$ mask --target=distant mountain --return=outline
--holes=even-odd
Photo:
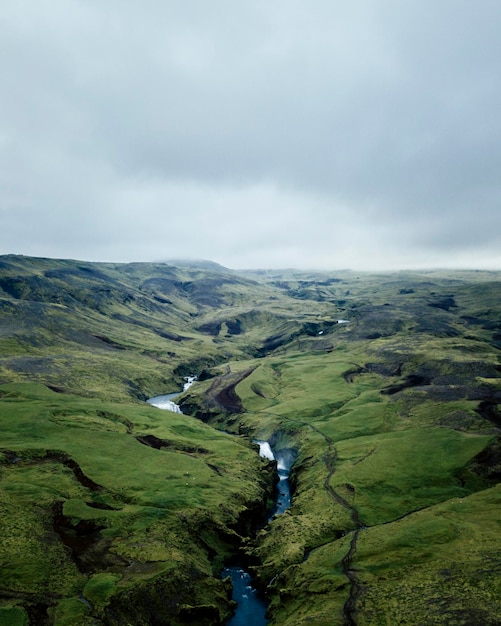
[[[224,266],[209,260],[201,259],[170,259],[163,261],[158,262],[163,263],[179,267],[184,267],[208,270],[216,272],[234,273],[234,271]]]

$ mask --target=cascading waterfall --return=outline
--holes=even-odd
[[[190,388],[193,383],[197,380],[197,376],[192,375],[185,378],[185,382],[183,386],[183,391],[174,393],[156,396],[149,399],[146,401],[151,405],[157,408],[177,413],[182,414],[182,412],[180,408],[177,404],[173,402],[174,399]]]
[[[234,616],[227,622],[226,626],[263,626],[267,624],[266,614],[266,604],[253,587],[250,575],[241,567],[236,565],[224,568],[222,574],[223,578],[230,576],[233,586],[232,599],[238,604]],[[267,521],[271,522],[275,516],[280,514],[290,507],[291,501],[289,478],[290,470],[294,457],[292,451],[288,449],[280,450],[275,455],[268,441],[255,441],[259,446],[259,453],[261,457],[277,462],[277,470],[279,478],[277,489],[278,493],[275,504],[269,513]]]
[[[233,589],[231,598],[238,604],[234,614],[225,626],[264,626],[268,623],[265,616],[266,610],[266,604],[253,586],[250,574],[237,564],[223,568],[222,578],[230,577]],[[290,469],[295,457],[290,449],[279,450],[275,455],[268,441],[255,441],[259,446],[259,453],[261,457],[277,462],[277,469],[279,480],[277,489],[278,493],[275,504],[269,513],[267,523],[271,522],[275,516],[280,514],[290,507],[291,501],[289,478]],[[156,396],[147,400],[149,404],[157,408],[183,414],[180,408],[173,400],[189,388],[196,381],[196,376],[188,376],[183,387],[183,392],[174,393]]]

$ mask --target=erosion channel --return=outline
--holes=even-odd
[[[237,605],[234,614],[227,623],[227,626],[262,626],[267,624],[266,613],[267,605],[254,586],[251,576],[240,564],[236,564],[226,566],[221,573],[222,579],[230,577],[232,584],[232,599]],[[268,441],[255,441],[259,446],[259,455],[271,461],[276,461],[277,466],[278,480],[275,503],[268,513],[267,523],[271,523],[275,516],[281,514],[291,506],[291,498],[289,477],[291,467],[294,461],[294,455],[291,449],[286,448],[274,453]],[[154,397],[148,400],[149,404],[161,409],[181,413],[180,407],[173,400],[182,393],[178,392]],[[189,376],[182,390],[187,390],[196,379],[196,376]]]

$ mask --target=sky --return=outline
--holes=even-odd
[[[208,259],[230,268],[281,268],[377,270],[443,268],[501,269],[501,1],[492,0],[255,0],[18,0],[0,4],[0,253],[113,262]]]

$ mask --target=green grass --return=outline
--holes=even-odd
[[[342,609],[347,596],[346,578],[343,573],[340,563],[348,548],[349,537],[323,547],[319,547],[311,552],[307,560],[299,565],[292,566],[283,571],[273,583],[273,589],[279,592],[273,599],[270,608],[273,618],[271,623],[279,623],[287,626],[309,624],[321,625],[342,623]],[[283,597],[286,601],[278,600]]]
[[[360,601],[359,624],[418,623],[428,620],[437,624],[471,624],[476,623],[495,624],[498,620],[501,587],[499,557],[499,534],[501,530],[498,512],[501,503],[499,486],[461,498],[454,498],[389,525],[369,529],[361,534],[357,547],[356,566],[365,589]]]
[[[338,446],[339,462],[332,482],[333,486],[349,483],[356,486],[355,504],[365,524],[370,526],[384,523],[413,511],[453,497],[467,495],[472,485],[462,485],[455,474],[488,445],[491,438],[485,436],[464,434],[449,429],[434,428],[403,431],[353,439],[340,442]]]
[[[176,563],[178,569],[195,568],[211,577],[212,571],[207,554],[207,545],[219,555],[219,564],[231,548],[221,540],[220,535],[231,535],[240,515],[263,498],[265,483],[258,477],[264,464],[252,449],[239,439],[217,431],[189,417],[158,410],[149,406],[119,405],[54,393],[39,385],[14,384],[1,387],[0,414],[3,449],[0,489],[2,535],[2,562],[1,585],[12,593],[67,598],[63,604],[51,602],[60,624],[71,623],[77,609],[83,616],[88,614],[83,603],[69,600],[82,594],[93,606],[94,614],[99,614],[110,598],[135,585],[138,580],[154,580]],[[100,531],[95,554],[87,550],[84,571],[80,571],[53,529],[55,502],[64,502],[62,512],[72,526],[91,520]],[[158,450],[139,443],[135,437],[143,434],[156,435],[171,446]],[[94,489],[78,481],[72,468],[64,464],[65,458],[77,463],[83,474],[100,488]],[[206,537],[195,547],[192,536]],[[137,575],[131,575],[131,564],[136,564]],[[109,509],[97,508],[93,505],[106,505]]]
[[[200,619],[201,612],[226,618],[230,607],[218,571],[249,529],[251,510],[264,504],[269,475],[249,439],[269,439],[276,448],[292,447],[298,455],[292,476],[294,491],[292,508],[243,544],[253,559],[253,571],[270,596],[270,625],[343,624],[349,617],[357,624],[493,624],[501,621],[499,551],[498,425],[478,413],[479,402],[499,397],[501,336],[500,275],[494,272],[407,272],[374,275],[347,271],[331,273],[281,271],[235,272],[211,265],[100,264],[9,256],[0,258],[0,462],[1,584],[0,622],[26,625],[38,606],[47,606],[48,621],[57,625],[140,623],[150,614],[177,624]],[[198,418],[160,411],[144,403],[145,398],[179,389],[187,373],[207,376],[180,399]],[[67,543],[85,527],[94,538],[81,555],[73,554],[55,529],[59,519]],[[226,410],[218,393],[235,383],[242,410]],[[141,444],[136,437],[153,437],[164,442],[160,450]],[[355,550],[349,551],[354,529],[358,531]]]
[[[29,622],[28,617],[24,610],[18,607],[0,607],[0,623],[4,626],[28,626]]]

